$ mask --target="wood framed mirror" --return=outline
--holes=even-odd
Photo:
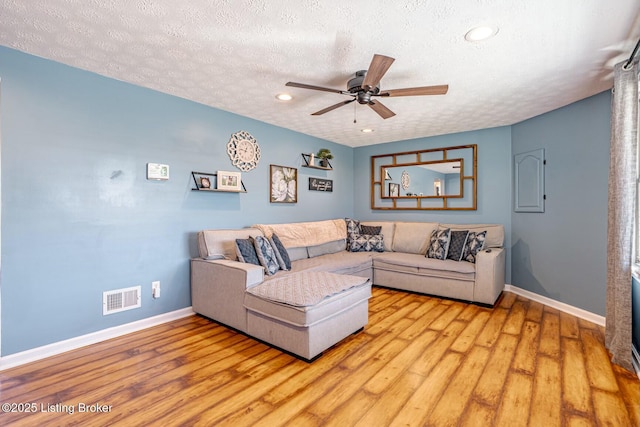
[[[376,155],[371,157],[371,209],[382,210],[477,210],[477,144]]]

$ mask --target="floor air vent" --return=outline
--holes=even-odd
[[[104,292],[103,295],[103,315],[106,315],[115,313],[140,307],[141,305],[141,286],[134,287],[110,291]]]

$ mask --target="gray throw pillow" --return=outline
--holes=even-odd
[[[356,238],[360,235],[360,221],[348,218],[345,218],[346,226],[347,230],[347,248],[350,248],[351,241]]]
[[[369,235],[361,234],[355,238],[351,240],[349,248],[348,248],[350,252],[384,252],[384,241],[382,235]]]
[[[254,242],[256,253],[260,263],[265,269],[267,275],[272,275],[276,273],[280,268],[279,264],[276,257],[270,242],[266,237],[260,236],[255,236]]]
[[[361,234],[370,235],[379,235],[381,232],[382,227],[380,226],[374,226],[360,225],[360,230]]]
[[[248,239],[236,239],[236,252],[239,262],[249,263],[257,265],[261,265],[257,255],[254,243],[253,238],[249,237]]]
[[[462,257],[469,233],[469,230],[462,230],[458,231],[452,231],[451,234],[448,252],[446,258],[456,261],[461,261]]]
[[[291,261],[287,250],[282,243],[278,236],[275,233],[271,235],[270,241],[275,252],[279,263],[282,270],[291,270]]]
[[[450,228],[445,229],[435,230],[434,229],[431,235],[429,247],[427,251],[427,257],[442,260],[446,259],[450,238]]]
[[[477,254],[479,252],[483,249],[487,231],[477,233],[475,232],[469,232],[469,234],[462,257],[462,260],[469,261],[467,262],[475,263]]]

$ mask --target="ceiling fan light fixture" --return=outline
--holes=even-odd
[[[465,35],[465,40],[471,42],[475,42],[484,41],[494,36],[498,33],[499,29],[497,26],[489,25],[479,26],[472,29],[468,31]]]
[[[289,101],[293,99],[292,95],[291,95],[287,93],[281,93],[276,95],[276,98],[281,101]]]

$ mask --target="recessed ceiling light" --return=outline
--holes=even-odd
[[[364,128],[366,129],[361,129],[361,132],[366,133],[370,133],[374,132],[374,130],[369,128]]]
[[[483,41],[488,39],[496,35],[499,30],[497,26],[492,26],[488,25],[486,26],[480,26],[472,29],[468,31],[465,35],[465,40],[472,42]]]
[[[285,101],[289,101],[293,99],[293,97],[289,94],[285,93],[281,93],[281,94],[276,95],[276,97],[278,100]]]

